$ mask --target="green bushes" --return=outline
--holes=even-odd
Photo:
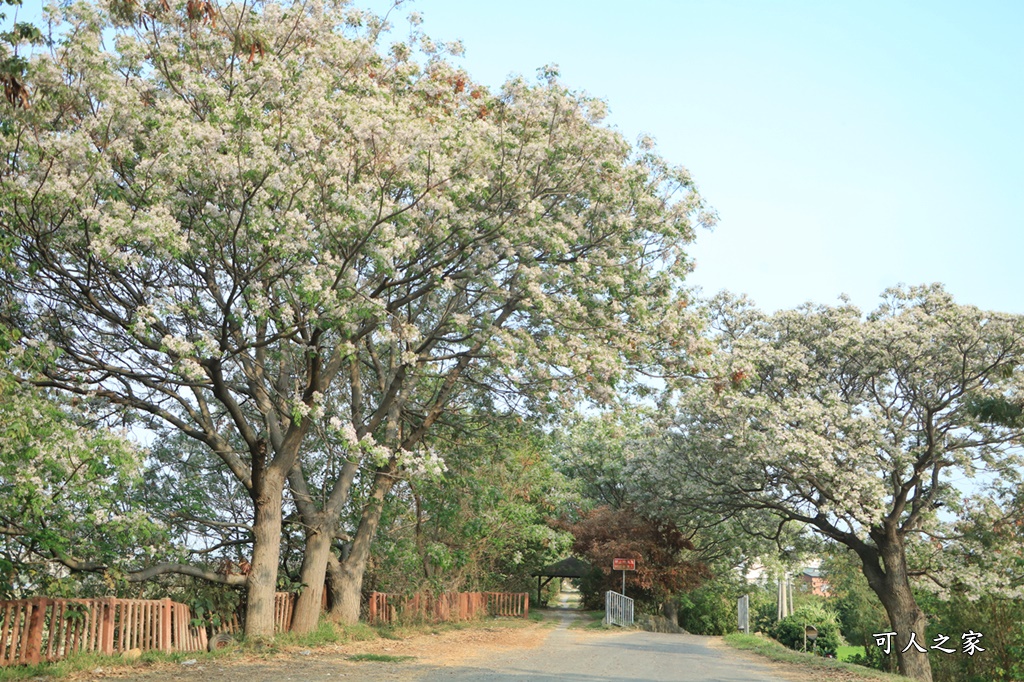
[[[822,606],[814,604],[807,604],[799,608],[791,615],[781,620],[771,628],[770,635],[789,648],[802,650],[804,646],[806,625],[817,628],[817,637],[813,649],[823,655],[835,655],[837,647],[842,643],[837,615],[832,611]],[[812,642],[807,640],[807,650],[812,650]]]
[[[681,596],[679,600],[679,625],[690,633],[704,635],[723,635],[737,630],[736,600],[727,586],[716,580]]]

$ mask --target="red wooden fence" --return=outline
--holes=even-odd
[[[444,593],[437,595],[418,593],[408,597],[373,592],[369,601],[367,620],[371,623],[415,622],[420,621],[438,622],[473,619],[486,615],[528,617],[528,593],[482,593],[478,592]]]
[[[487,599],[487,609],[489,614],[493,616],[528,617],[529,601],[529,593],[510,593],[488,592],[484,593]]]
[[[97,652],[109,655],[134,649],[172,651],[199,651],[207,648],[207,637],[204,629],[191,627],[191,612],[188,606],[169,600],[128,600],[112,598],[90,599],[53,599],[38,597],[24,600],[0,601],[0,666],[56,661],[78,652]]]
[[[281,633],[290,631],[292,618],[297,597],[297,593],[277,592],[275,596],[274,611],[275,633]],[[242,631],[241,622],[237,614],[233,614],[231,618],[212,628],[214,634],[225,633],[234,634]]]

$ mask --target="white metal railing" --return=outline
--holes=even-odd
[[[606,610],[605,623],[612,624],[621,626],[632,625],[634,621],[634,600],[623,595],[612,591],[608,591],[605,598]]]

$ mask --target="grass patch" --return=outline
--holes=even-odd
[[[303,634],[283,633],[276,636],[274,642],[277,646],[312,648],[333,644],[340,644],[377,639],[380,635],[377,630],[364,623],[358,623],[351,625],[341,625],[322,619],[315,630]]]
[[[349,655],[347,660],[362,662],[402,662],[416,659],[414,656],[391,655],[367,653]]]
[[[444,622],[436,623],[425,622],[415,623],[401,623],[377,626],[372,628],[380,638],[394,640],[401,640],[418,635],[429,634],[440,634],[444,632],[474,629],[485,629],[498,628],[502,629],[528,627],[536,621],[532,618],[490,617],[473,620]]]
[[[912,682],[909,678],[884,672],[854,664],[846,663],[836,659],[827,659],[811,654],[790,650],[774,640],[764,636],[734,633],[725,636],[723,640],[732,647],[753,652],[776,661],[796,665],[808,670],[819,669],[841,670],[857,679],[868,680],[880,680],[888,682]]]
[[[855,646],[843,645],[838,647],[837,648],[837,659],[841,661],[846,661],[855,656],[866,656],[866,651],[864,646]]]
[[[60,679],[76,674],[91,672],[99,668],[105,671],[121,668],[145,668],[157,663],[179,663],[186,660],[194,659],[200,663],[230,656],[228,648],[212,652],[170,652],[146,651],[135,661],[126,660],[120,655],[109,656],[93,653],[77,654],[61,661],[30,666],[13,666],[0,668],[0,682],[40,678]]]
[[[570,623],[569,629],[578,629],[597,630],[606,628],[604,622],[605,612],[602,610],[596,610],[592,611],[582,611],[577,619]]]

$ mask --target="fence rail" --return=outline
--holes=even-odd
[[[605,600],[606,606],[606,610],[605,623],[622,626],[628,625],[632,625],[634,621],[634,600],[623,595],[612,591],[607,591]]]
[[[91,599],[55,599],[37,597],[32,599],[0,601],[0,666],[57,661],[78,652],[97,652],[109,655],[134,649],[172,651],[198,651],[207,649],[206,630],[191,626],[191,612],[188,606],[169,600],[131,600],[111,598]]]
[[[406,622],[439,622],[474,619],[486,615],[528,617],[528,593],[465,592],[459,593],[454,592],[435,595],[422,593],[406,596],[372,592],[368,606],[367,619],[370,624]]]
[[[494,616],[519,617],[528,617],[529,611],[529,593],[486,592],[488,614]]]
[[[291,623],[298,594],[287,592],[275,592],[274,612],[275,634],[289,632],[291,628]],[[237,613],[232,615],[229,619],[222,621],[220,625],[211,627],[212,634],[235,634],[242,631],[242,620]]]

